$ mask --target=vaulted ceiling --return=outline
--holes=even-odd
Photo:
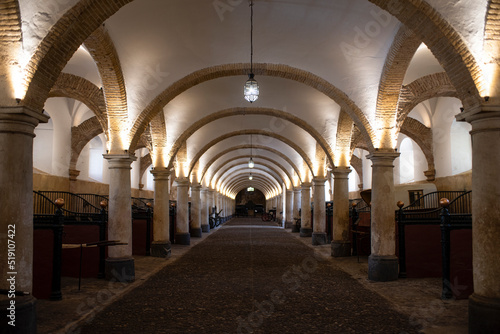
[[[379,124],[377,117],[381,87],[395,42],[406,28],[399,20],[377,5],[380,1],[352,0],[254,0],[254,70],[261,92],[259,99],[251,104],[243,98],[243,86],[249,72],[250,52],[250,9],[248,0],[136,0],[124,5],[103,22],[103,26],[86,39],[64,67],[62,72],[83,78],[103,90],[107,108],[100,117],[101,124],[110,141],[108,148],[115,150],[113,130],[123,137],[120,149],[135,149],[145,131],[150,139],[154,167],[175,167],[186,171],[192,179],[217,188],[232,196],[250,184],[268,194],[317,176],[324,176],[325,167],[348,166],[355,136],[368,149],[373,149],[382,135],[376,131],[388,126]],[[24,51],[28,60],[58,20],[84,1],[50,1],[20,0],[20,9],[23,20]],[[425,6],[439,14],[457,30],[471,54],[480,59],[484,28],[484,20],[463,20],[464,12],[484,17],[488,1],[457,1],[453,6],[438,0],[432,0]],[[423,76],[444,71],[447,65],[437,60],[425,46],[420,46],[423,38],[410,32],[406,35],[415,40],[407,48],[406,63],[401,70],[389,73],[406,85]],[[256,168],[251,170],[246,166],[250,156],[254,157]],[[388,1],[402,8],[406,0]],[[386,2],[381,7],[393,12],[399,8],[389,8]],[[247,179],[250,172],[255,176],[253,182]]]

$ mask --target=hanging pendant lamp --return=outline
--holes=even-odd
[[[250,159],[248,163],[248,167],[250,168],[254,168],[254,162],[252,158],[252,134],[251,136],[251,155]]]
[[[249,75],[248,73],[249,79],[245,82],[244,89],[244,95],[245,99],[251,103],[257,100],[259,95],[259,86],[257,82],[254,78],[253,67],[253,0],[250,1],[251,15],[251,32],[250,36],[251,48],[251,52],[250,56],[251,60],[251,67]]]

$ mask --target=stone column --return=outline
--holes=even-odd
[[[11,300],[15,301],[15,329],[24,333],[36,333],[36,300],[32,296],[33,278],[33,145],[34,129],[39,122],[47,122],[49,117],[22,107],[16,108],[1,107],[0,112],[0,151],[2,155],[0,159],[0,187],[2,202],[0,209],[0,244],[3,248],[0,254],[0,288],[7,291],[14,290],[28,292],[29,295],[11,298],[7,295],[0,294],[0,315],[3,323],[11,321],[9,308]],[[10,256],[8,250],[15,250],[15,256]],[[15,282],[15,287],[11,287],[11,282]],[[13,281],[8,280],[14,277]]]
[[[212,209],[214,205],[214,190],[213,190],[209,188],[207,190],[207,197],[208,213],[209,217],[213,217],[213,211]]]
[[[469,333],[497,333],[500,328],[500,285],[499,281],[500,273],[500,249],[499,245],[500,235],[500,203],[498,196],[500,189],[500,112],[481,112],[466,119],[472,126],[472,203],[473,267],[474,292],[469,298]]]
[[[197,184],[193,184],[191,187],[191,215],[190,232],[190,236],[198,238],[202,236],[201,219],[201,205],[200,203],[201,199],[200,195],[201,185]]]
[[[375,281],[389,281],[398,279],[398,259],[395,254],[395,209],[394,175],[393,176],[394,160],[400,155],[392,150],[384,151],[378,150],[368,156],[372,163],[371,216],[371,254],[368,260],[368,279]]]
[[[302,183],[301,188],[301,222],[300,237],[312,237],[311,218],[311,212],[310,197],[311,199],[310,193],[311,183]]]
[[[283,213],[282,215],[283,209],[283,198],[281,194],[277,196],[277,200],[276,215],[276,219],[280,227],[283,223]]]
[[[108,162],[110,172],[108,218],[108,240],[116,240],[127,243],[126,245],[115,246],[109,247],[106,261],[105,274],[107,280],[115,279],[121,282],[131,282],[135,280],[135,269],[134,260],[132,256],[132,223],[131,200],[131,177],[130,172],[132,163],[137,157],[126,154],[121,155],[117,154],[107,154],[103,156]]]
[[[151,245],[151,255],[154,257],[168,258],[171,254],[170,230],[169,226],[170,224],[169,205],[169,180],[170,172],[165,169],[153,169],[151,172],[154,178],[154,204],[155,202],[153,218],[153,241]]]
[[[300,232],[300,231],[296,226],[296,219],[300,219],[301,218],[301,214],[299,212],[301,208],[301,188],[299,187],[295,187],[293,191],[294,195],[293,196],[293,219],[292,232]]]
[[[285,228],[290,228],[292,227],[294,223],[293,216],[293,209],[294,211],[293,202],[293,190],[287,188],[286,193],[286,205],[285,224]]]
[[[344,257],[351,256],[351,244],[349,234],[349,193],[348,176],[351,171],[350,167],[338,167],[333,170],[334,179],[333,218],[333,235],[331,247],[331,256],[336,257]]]
[[[201,226],[202,232],[210,232],[209,218],[209,190],[206,188],[202,188],[201,191],[201,212],[200,216],[201,222]]]
[[[188,245],[190,244],[189,222],[188,201],[189,180],[186,178],[177,178],[177,214],[176,235],[175,244]]]
[[[326,179],[322,178],[313,178],[314,190],[314,221],[312,237],[312,245],[323,245],[327,243],[326,226],[325,186]]]

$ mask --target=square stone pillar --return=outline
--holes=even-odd
[[[108,240],[117,240],[126,243],[126,245],[114,246],[108,248],[108,257],[105,264],[105,273],[106,279],[111,280],[115,279],[121,282],[133,282],[135,279],[135,269],[134,260],[132,256],[132,221],[131,198],[131,176],[130,174],[132,162],[136,160],[136,157],[128,154],[107,154],[102,156],[108,161],[110,173],[108,219]]]
[[[394,160],[400,155],[392,150],[383,151],[378,150],[367,156],[372,161],[371,224],[371,254],[368,260],[368,279],[375,281],[390,281],[398,279],[398,259],[395,254],[395,213],[396,207],[395,203],[394,180],[393,167],[394,169]]]
[[[331,256],[336,257],[346,257],[351,256],[351,244],[349,234],[349,193],[348,176],[351,171],[350,167],[338,167],[333,170],[334,179],[333,220],[333,238],[331,246]]]
[[[325,185],[326,179],[322,178],[313,178],[314,189],[314,193],[313,197],[314,205],[314,220],[312,238],[312,245],[323,245],[327,243],[326,226],[326,216]]]
[[[188,245],[190,244],[189,221],[188,193],[189,187],[189,180],[186,178],[176,178],[177,186],[177,210],[176,229],[175,244]]]
[[[202,186],[198,184],[193,184],[191,187],[191,212],[190,233],[191,237],[196,237],[198,238],[202,236],[201,219],[201,204],[200,206],[201,198],[200,191]]]
[[[151,256],[166,258],[171,255],[170,229],[169,198],[169,180],[170,172],[163,168],[156,168],[151,171],[154,178],[154,204],[155,202],[153,218],[153,241],[151,245]]]
[[[302,183],[301,188],[301,220],[300,237],[312,237],[311,216],[311,204],[310,200],[311,198],[310,194],[311,188],[311,183]]]

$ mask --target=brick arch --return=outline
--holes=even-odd
[[[363,166],[362,160],[358,157],[354,155],[352,155],[351,158],[350,163],[353,168],[357,173],[360,180],[360,183],[363,184],[363,171],[362,164]]]
[[[21,15],[18,0],[4,0],[1,2],[0,19],[0,24],[2,28],[0,30],[0,56],[2,60],[0,63],[0,73],[2,73],[4,77],[1,83],[1,91],[0,95],[2,100],[2,104],[13,106],[17,103],[15,99],[19,97],[14,91],[13,93],[11,82],[14,82],[18,79],[12,75],[13,69],[17,70],[21,65],[19,63],[18,54],[22,47],[22,36]]]
[[[294,163],[285,155],[281,152],[277,150],[273,149],[269,147],[258,145],[239,145],[223,151],[214,156],[206,165],[203,170],[201,175],[201,179],[203,179],[210,166],[218,159],[224,155],[233,151],[244,149],[251,149],[249,148],[264,150],[268,151],[280,157],[286,161],[294,170],[300,179],[300,171]],[[199,163],[198,161],[195,166]],[[282,168],[285,170],[287,169]]]
[[[457,90],[459,97],[467,110],[473,110],[477,108],[481,105],[482,101],[480,93],[484,91],[484,86],[481,69],[458,32],[431,6],[425,0],[394,0],[390,1],[382,0],[368,0],[386,11],[395,17],[406,26],[413,31],[418,38],[424,42],[438,60],[445,70],[454,86]]]
[[[66,97],[75,99],[85,104],[95,115],[103,132],[107,133],[107,124],[106,105],[103,93],[99,88],[89,81],[81,77],[71,74],[65,73],[61,73],[59,77],[52,88],[49,93],[49,97]]]
[[[332,166],[334,165],[333,160],[333,152],[330,146],[318,131],[301,118],[286,112],[277,109],[267,108],[250,108],[245,107],[241,108],[230,108],[213,113],[201,119],[194,123],[186,130],[179,137],[174,144],[169,154],[170,157],[174,157],[182,145],[191,135],[204,126],[211,122],[227,117],[242,115],[260,115],[271,116],[286,120],[296,125],[311,135],[322,148]]]
[[[292,183],[292,179],[293,180],[283,167],[277,164],[272,160],[266,157],[258,156],[253,156],[256,158],[262,159],[271,162],[279,168],[284,175],[283,175],[277,170],[269,164],[265,163],[259,163],[257,167],[255,168],[254,166],[254,169],[259,169],[259,166],[263,166],[268,168],[278,175],[283,181],[284,183],[284,179],[283,176],[285,176],[289,178]],[[215,175],[217,172],[221,171],[221,175],[220,175],[219,179],[230,169],[234,167],[240,166],[243,164],[241,163],[236,163],[229,166],[223,165],[225,166],[222,166],[213,173]],[[238,159],[245,158],[248,156],[239,156],[226,161],[226,165]],[[222,168],[224,168],[223,172]]]
[[[428,165],[428,170],[423,173],[428,177],[428,181],[433,181],[435,174],[435,168],[433,150],[433,139],[432,130],[420,122],[410,117],[407,117],[404,122],[401,128],[400,132],[404,134],[413,140],[420,148],[424,154],[426,158]]]
[[[74,53],[78,48],[104,21],[117,12],[120,8],[134,0],[81,0],[61,17],[56,24],[54,24],[48,33],[41,42],[25,69],[25,84],[27,88],[26,94],[22,102],[22,104],[36,110],[41,111],[51,89],[63,69]]]
[[[274,175],[275,171],[270,172],[261,167],[255,167],[257,168],[253,168],[254,173],[251,174],[255,175],[259,175],[259,171],[260,172],[264,173],[272,177],[278,184],[282,184],[284,181],[281,176],[281,175],[278,174]],[[223,188],[229,187],[233,182],[233,178],[232,179],[231,175],[226,175],[224,178],[220,178],[216,180],[216,185],[220,181],[221,183],[220,185],[222,189]],[[248,167],[241,167],[234,171],[233,176],[234,177],[238,177],[240,175],[244,175],[244,177],[248,179],[248,174],[244,173],[239,173],[243,170],[248,169]]]
[[[441,72],[425,76],[418,79],[407,85],[402,87],[400,97],[400,102],[398,108],[397,124],[399,129],[411,111],[420,103],[431,98],[438,97],[454,97],[459,98],[457,91],[451,82],[448,76],[445,72]]]
[[[376,130],[383,136],[380,140],[380,148],[393,148],[393,141],[392,134],[387,132],[395,125],[399,97],[404,78],[409,65],[417,49],[422,42],[407,26],[402,26],[397,33],[387,55],[380,81],[377,101],[376,116]]]
[[[210,148],[221,141],[233,137],[243,135],[261,135],[269,137],[274,138],[284,143],[289,146],[294,150],[300,155],[307,165],[312,175],[314,175],[313,165],[311,160],[303,150],[296,144],[290,140],[284,137],[271,132],[260,130],[244,130],[240,131],[236,131],[225,134],[215,139],[208,143],[202,148],[198,152],[196,156],[191,161],[188,174],[190,175],[194,167],[197,163],[201,156]],[[169,168],[173,167],[173,161],[170,161]]]
[[[232,194],[236,195],[242,190],[249,187],[250,186],[252,186],[262,192],[265,196],[275,190],[275,188],[265,184],[260,183],[259,181],[255,179],[253,181],[245,180],[247,181],[243,180],[240,179],[232,185],[231,186],[227,191]]]
[[[93,117],[81,123],[81,124],[76,127],[72,127],[71,132],[71,154],[69,168],[71,170],[76,170],[77,161],[82,150],[87,144],[91,140],[95,137],[103,133],[103,129],[102,129],[97,117]]]
[[[348,165],[349,158],[350,146],[352,140],[353,132],[353,127],[354,123],[347,114],[341,111],[338,122],[336,140],[336,147],[335,152],[337,160],[336,164],[339,166],[344,166]],[[331,168],[335,167],[335,164],[331,164]]]
[[[250,69],[250,64],[246,63],[236,63],[213,66],[196,71],[175,82],[155,98],[136,119],[132,129],[132,134],[131,149],[135,146],[140,135],[145,129],[148,123],[174,98],[190,88],[207,81],[228,76],[234,76],[247,75]],[[253,65],[253,71],[256,75],[265,76],[270,76],[297,81],[313,88],[323,93],[337,103],[353,120],[362,130],[363,135],[365,135],[369,142],[374,138],[374,133],[369,122],[363,113],[347,95],[327,81],[309,72],[289,66],[280,64],[271,64],[259,63]]]
[[[106,102],[106,109],[109,127],[109,131],[108,138],[111,143],[111,150],[113,147],[114,137],[120,133],[120,128],[123,123],[119,121],[128,119],[127,99],[126,95],[125,82],[121,66],[115,46],[104,26],[100,26],[85,40],[84,44],[96,64],[102,81],[104,97]]]
[[[149,153],[142,157],[141,158],[140,163],[139,180],[143,180],[142,179],[149,166],[153,164],[152,158],[150,153]]]

